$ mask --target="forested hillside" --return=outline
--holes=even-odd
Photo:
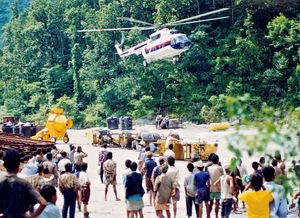
[[[3,33],[2,28],[9,20],[12,14],[12,10],[17,9],[21,12],[26,8],[29,7],[30,4],[32,0],[1,0],[0,3],[0,47],[3,47],[3,42],[2,44],[3,37]]]
[[[112,115],[131,115],[135,118],[160,113],[195,121],[204,122],[220,121],[224,116],[224,96],[237,96],[249,93],[252,100],[249,104],[258,107],[264,102],[276,108],[287,109],[291,107],[299,107],[300,72],[299,57],[300,30],[299,17],[299,1],[287,0],[183,0],[59,0],[34,0],[28,9],[20,13],[14,8],[10,21],[4,28],[4,46],[0,55],[0,115],[16,115],[23,120],[44,121],[51,107],[62,107],[73,120],[76,126],[93,126],[102,124],[106,117]],[[114,47],[115,41],[121,41],[121,32],[89,33],[77,33],[78,29],[129,27],[136,24],[118,19],[118,17],[131,17],[153,23],[163,23],[185,18],[228,6],[230,11],[223,12],[219,15],[230,15],[229,19],[199,24],[194,24],[177,27],[179,31],[187,34],[192,41],[192,48],[183,54],[181,62],[175,65],[168,61],[151,62],[147,68],[142,65],[143,57],[133,55],[123,60],[117,55]],[[124,49],[134,46],[147,38],[153,32],[133,30],[125,33],[126,38]]]

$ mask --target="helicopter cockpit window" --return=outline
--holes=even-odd
[[[151,37],[151,42],[156,40],[160,38],[161,35],[159,34],[156,35]]]
[[[170,34],[178,34],[178,31],[176,30],[172,30],[171,29]]]
[[[190,47],[191,43],[191,41],[184,35],[180,35],[182,36],[178,36],[171,39],[171,47],[175,49],[188,49]]]

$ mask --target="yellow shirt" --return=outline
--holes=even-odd
[[[268,218],[270,217],[269,210],[269,204],[272,200],[273,202],[273,197],[270,191],[266,190],[262,191],[261,190],[257,191],[247,191],[239,195],[238,198],[247,204],[247,217],[250,218]]]

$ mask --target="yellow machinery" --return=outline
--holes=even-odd
[[[217,143],[213,144],[209,144],[205,142],[189,143],[185,143],[183,144],[181,140],[177,140],[173,142],[174,148],[173,150],[175,154],[175,159],[178,160],[190,160],[192,159],[192,155],[193,153],[198,154],[198,155],[202,161],[207,161],[207,158],[210,153],[216,153],[217,151],[218,144]],[[153,143],[157,144],[157,146],[159,150],[159,155],[163,155],[166,149],[165,148],[165,144],[166,140],[158,140],[159,141]]]
[[[217,143],[213,144],[209,144],[205,142],[198,142],[196,143],[188,143],[184,144],[185,150],[185,159],[188,160],[192,160],[192,154],[198,154],[198,155],[202,161],[207,161],[208,159],[208,155],[212,153],[217,153],[218,144]]]
[[[212,123],[209,125],[209,129],[212,131],[221,130],[229,129],[230,128],[230,124],[227,122],[223,122],[225,123]]]
[[[64,115],[63,113],[63,109],[51,109],[45,128],[38,132],[35,136],[31,137],[31,139],[35,139],[47,141],[52,141],[54,142],[58,140],[62,140],[66,143],[68,143],[69,139],[69,138],[67,134],[67,128],[71,128],[73,125],[73,123],[71,119],[67,119]]]
[[[181,140],[174,140],[172,144],[173,144],[174,147],[173,150],[175,154],[175,159],[178,160],[184,160],[184,148]],[[165,150],[165,146],[166,140],[161,140],[161,139],[156,142],[153,143],[158,145],[157,146],[159,151],[160,156],[161,155],[163,155],[166,149]]]

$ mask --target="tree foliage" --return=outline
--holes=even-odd
[[[4,46],[0,53],[0,109],[8,114],[13,114],[23,119],[40,120],[52,107],[61,106],[75,119],[74,126],[90,126],[102,124],[106,116],[115,115],[119,116],[130,115],[136,118],[148,114],[162,113],[199,122],[211,122],[220,121],[227,116],[224,100],[226,96],[239,96],[249,93],[252,100],[248,103],[255,108],[259,108],[263,102],[272,107],[284,109],[292,107],[299,108],[299,74],[300,70],[299,63],[299,3],[290,0],[272,1],[256,1],[234,0],[230,1],[186,0],[181,1],[165,0],[123,0],[119,1],[95,0],[35,0],[24,10],[29,1],[5,0],[0,3],[6,7],[0,13],[0,26],[9,21],[4,27]],[[223,7],[229,7],[230,10],[219,15],[230,15],[229,19],[200,24],[194,24],[177,27],[179,31],[186,33],[192,41],[192,47],[182,55],[182,61],[175,66],[169,61],[159,61],[151,63],[147,69],[142,66],[142,56],[131,56],[122,61],[114,49],[115,41],[121,41],[121,32],[89,33],[77,33],[78,29],[123,27],[137,25],[117,18],[122,17],[131,17],[152,23],[171,22]],[[124,50],[146,40],[152,32],[134,30],[124,33],[126,37]]]

